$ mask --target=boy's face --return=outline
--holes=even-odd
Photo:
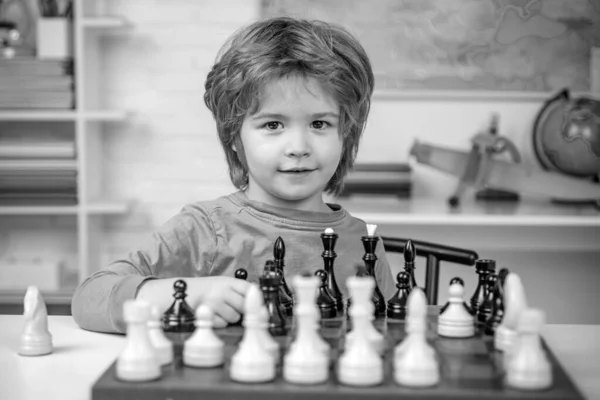
[[[256,112],[246,115],[241,128],[240,137],[249,172],[249,184],[246,193],[250,199],[276,206],[316,211],[330,211],[322,199],[322,192],[335,172],[339,163],[342,151],[342,140],[339,133],[339,105],[331,95],[322,89],[319,83],[311,78],[287,77],[272,81],[265,86]]]

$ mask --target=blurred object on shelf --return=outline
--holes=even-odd
[[[35,57],[16,57],[11,59],[0,58],[0,109],[73,109],[75,105],[74,80],[73,76],[74,64],[72,59],[39,60]]]
[[[44,260],[39,258],[31,259],[18,257],[10,257],[0,261],[0,290],[16,290],[25,289],[31,285],[37,286],[40,290],[51,291],[57,291],[61,289],[63,278],[63,271],[65,267],[62,262],[56,261]]]
[[[11,58],[33,54],[33,50],[31,44],[28,39],[33,32],[35,18],[27,0],[0,0],[0,58]]]
[[[508,139],[498,135],[499,128],[498,115],[494,113],[491,118],[490,125],[487,132],[480,133],[473,138],[473,146],[471,154],[473,158],[477,158],[479,154],[475,155],[473,153],[481,153],[484,157],[489,158],[497,154],[507,152],[512,160],[516,163],[521,162],[521,157],[517,147],[513,142]],[[484,188],[476,192],[475,196],[476,200],[487,201],[519,201],[519,195],[513,191],[488,188]],[[457,205],[465,189],[465,185],[461,179],[454,195],[449,199],[450,205]],[[465,176],[469,175],[476,171],[465,171]]]
[[[345,197],[355,194],[385,195],[406,198],[410,197],[412,188],[411,173],[411,166],[407,163],[356,163],[352,171],[347,174],[343,190],[340,196]]]
[[[415,157],[416,161],[450,174],[460,179],[459,187],[471,186],[477,189],[488,188],[513,192],[524,195],[540,196],[555,200],[582,204],[591,203],[596,207],[600,209],[600,185],[587,180],[568,176],[553,171],[544,171],[537,167],[523,163],[494,159],[485,153],[460,151],[420,142],[416,140],[413,144],[410,154]],[[449,204],[454,207],[459,206],[459,199],[454,197],[456,193],[449,199]],[[481,144],[482,136],[476,135],[474,139]]]
[[[544,103],[536,119],[533,129],[533,147],[538,161],[545,170],[556,172],[573,177],[598,181],[600,174],[600,97],[596,99],[584,96],[572,98],[568,89],[563,89]]]

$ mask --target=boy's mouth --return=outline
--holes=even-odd
[[[292,169],[280,170],[279,172],[285,173],[288,174],[306,174],[311,172],[315,170],[316,169],[308,169],[302,168],[298,168],[296,169]]]

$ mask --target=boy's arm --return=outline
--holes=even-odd
[[[72,303],[72,316],[81,328],[101,332],[125,332],[122,310],[125,300],[134,298],[140,289],[149,281],[161,276],[170,276],[174,277],[191,276],[197,274],[196,270],[200,269],[200,275],[208,275],[216,249],[216,238],[210,219],[203,208],[188,205],[178,214],[156,231],[145,245],[135,251],[130,252],[126,258],[114,262],[108,266],[94,273],[78,286],[73,296]],[[160,302],[165,302],[172,297],[172,285],[165,293],[165,298]]]

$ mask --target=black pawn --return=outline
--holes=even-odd
[[[282,287],[288,297],[293,300],[293,293],[290,289],[285,279],[284,269],[285,265],[285,253],[286,251],[284,242],[282,238],[278,237],[275,242],[274,246],[273,251],[274,260],[273,260],[275,268],[277,269],[281,276],[282,280]]]
[[[374,278],[375,284],[372,297],[372,301],[374,305],[374,317],[384,317],[386,314],[386,302],[378,286],[375,270],[376,262],[378,258],[375,253],[375,251],[379,238],[378,236],[363,236],[361,238],[365,252],[363,258],[364,264],[368,275]]]
[[[327,271],[320,269],[313,274],[321,280],[318,290],[317,297],[317,304],[319,308],[321,315],[321,319],[335,318],[337,314],[336,302],[329,290],[327,284]]]
[[[494,301],[494,292],[496,284],[497,279],[497,275],[492,273],[487,276],[486,281],[486,288],[485,293],[486,295],[484,300],[479,307],[477,311],[477,323],[484,324],[491,315]]]
[[[284,314],[288,316],[293,316],[293,302],[292,298],[288,295],[283,287],[283,283],[282,282],[278,288],[279,303],[281,307]],[[264,272],[273,272],[277,274],[283,282],[283,276],[280,270],[276,266],[273,260],[269,260],[265,263]]]
[[[415,266],[416,251],[413,242],[409,239],[406,243],[404,248],[403,255],[405,261],[404,266],[404,270],[409,274],[410,278],[409,282],[411,289],[417,286],[414,274]]]
[[[469,303],[470,307],[474,314],[476,314],[479,308],[484,301],[486,296],[486,291],[487,287],[486,282],[487,276],[495,271],[495,261],[488,259],[480,259],[475,261],[475,266],[476,272],[479,276],[478,283]]]
[[[343,315],[344,307],[343,297],[337,283],[334,271],[334,262],[337,255],[335,251],[335,247],[338,235],[332,232],[333,233],[323,233],[320,235],[324,250],[321,255],[324,261],[324,269],[328,275],[327,284],[328,288],[336,303],[336,309],[338,310],[338,314]]]
[[[173,296],[175,300],[166,312],[162,315],[162,326],[164,332],[182,333],[193,332],[195,329],[195,311],[189,306],[185,300],[187,296],[186,292],[187,286],[186,282],[183,280],[176,280],[174,284],[174,292]]]
[[[449,285],[450,286],[456,283],[457,283],[464,287],[464,281],[459,277],[455,277],[450,280]],[[463,302],[463,305],[468,312],[473,315],[474,315],[474,313],[471,309],[466,302]],[[448,300],[440,310],[440,314],[444,312],[450,304]]]
[[[243,269],[244,268],[240,268],[236,270],[234,276],[236,279],[247,280],[248,275],[247,270]]]
[[[269,315],[269,331],[273,336],[286,335],[287,333],[285,313],[279,301],[279,290],[281,283],[281,276],[274,271],[267,270],[259,278],[259,282],[260,288],[263,294],[264,301]]]
[[[487,335],[494,335],[495,331],[497,327],[502,321],[503,316],[504,312],[504,283],[509,271],[507,268],[503,268],[499,271],[494,290],[494,297],[492,310],[491,314],[487,320],[485,324],[484,331]]]
[[[402,271],[397,274],[397,282],[396,286],[398,289],[394,295],[387,303],[387,318],[394,319],[404,320],[406,313],[408,297],[411,289],[410,284],[410,275],[406,271]]]

